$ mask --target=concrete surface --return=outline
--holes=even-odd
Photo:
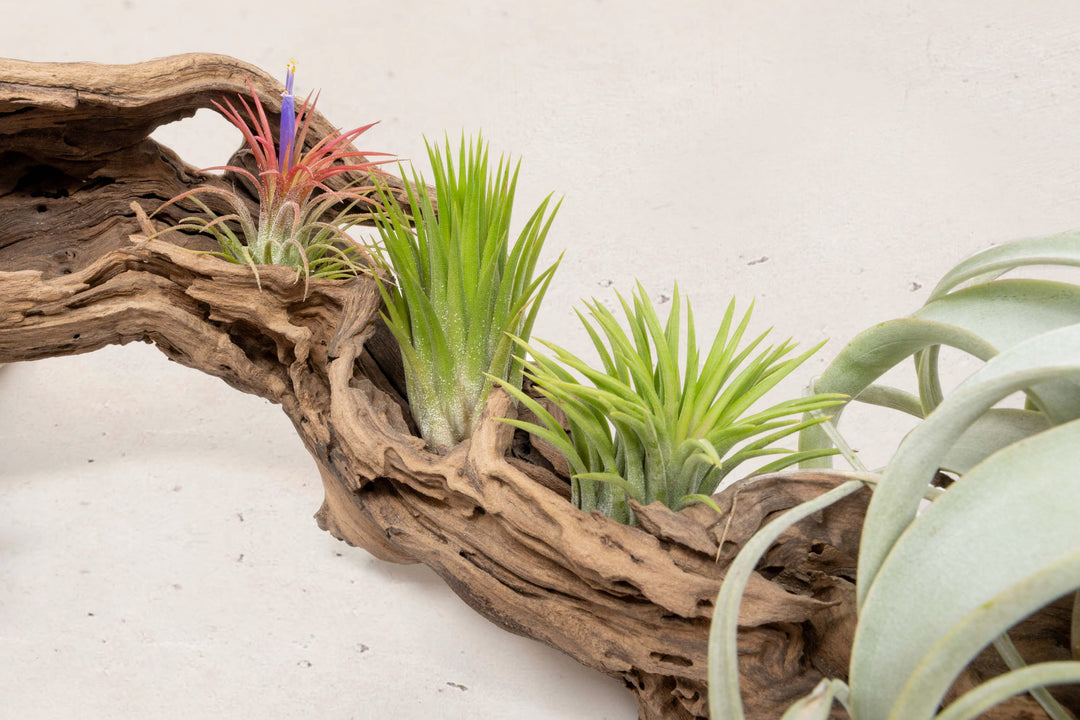
[[[652,2],[254,3],[47,2],[1,2],[0,55],[28,60],[128,62],[195,50],[227,53],[273,71],[295,56],[299,92],[321,87],[320,109],[347,127],[382,119],[360,145],[423,162],[423,138],[483,130],[495,149],[524,157],[519,198],[522,216],[550,191],[567,198],[548,242],[547,258],[567,251],[534,334],[582,351],[586,340],[571,311],[582,297],[611,301],[639,280],[656,299],[676,280],[694,301],[700,334],[712,333],[730,296],[756,301],[756,326],[809,343],[833,340],[787,387],[796,392],[857,330],[916,309],[938,276],[960,258],[996,242],[1068,229],[1080,220],[1080,6],[1070,2],[713,2]],[[632,718],[635,709],[618,682],[584,669],[543,645],[505,634],[474,614],[427,569],[387,565],[332,540],[309,519],[322,498],[315,468],[277,408],[165,360],[152,347],[139,345],[0,369],[0,718],[490,718]],[[237,146],[240,136],[216,116],[204,113],[157,133],[195,164],[217,165]],[[884,461],[903,428],[853,413],[849,432],[871,465]]]

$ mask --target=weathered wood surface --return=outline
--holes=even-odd
[[[516,412],[505,393],[495,392],[475,437],[442,455],[426,451],[408,415],[397,348],[379,320],[379,297],[372,280],[295,282],[292,270],[262,268],[260,292],[249,269],[183,249],[209,247],[205,238],[173,232],[149,241],[130,203],[151,212],[173,195],[202,183],[232,183],[236,178],[202,175],[147,136],[158,126],[190,115],[224,95],[248,94],[244,78],[250,78],[269,111],[278,110],[281,86],[261,71],[225,56],[185,55],[128,66],[7,62],[0,88],[0,154],[0,363],[72,354],[134,341],[152,342],[170,358],[281,405],[321,470],[326,500],[315,516],[322,529],[389,562],[429,564],[475,610],[511,632],[542,640],[597,670],[622,679],[638,699],[640,718],[705,718],[706,643],[713,602],[726,567],[748,538],[775,514],[836,486],[836,476],[804,473],[746,479],[716,498],[724,515],[700,505],[677,514],[658,505],[639,509],[642,527],[628,527],[574,509],[566,499],[567,479],[521,434],[496,419]],[[741,614],[740,667],[748,719],[777,719],[790,702],[809,691],[823,675],[845,677],[854,623],[853,579],[858,539],[867,496],[860,492],[789,531],[769,552],[749,585]],[[1052,612],[1017,639],[1033,656],[1055,656],[1068,618]],[[1045,717],[1029,700],[1017,700],[998,718]],[[963,683],[1000,671],[988,657]],[[173,207],[161,219],[174,223],[185,209]],[[316,131],[330,131],[330,123],[317,115]]]

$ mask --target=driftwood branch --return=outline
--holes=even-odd
[[[511,632],[542,640],[597,670],[622,679],[637,698],[641,718],[705,718],[706,643],[713,602],[728,564],[749,537],[773,516],[838,484],[837,476],[804,472],[744,479],[716,498],[723,515],[701,505],[676,513],[657,505],[637,509],[642,527],[629,527],[574,509],[566,499],[567,479],[524,434],[497,420],[516,412],[506,393],[495,392],[475,437],[441,456],[426,451],[409,416],[397,347],[379,319],[379,296],[372,280],[295,282],[293,270],[261,268],[261,291],[250,269],[186,249],[211,249],[204,237],[173,232],[152,240],[147,235],[194,209],[175,207],[151,221],[144,217],[174,195],[201,184],[231,184],[235,178],[203,175],[148,137],[158,125],[192,115],[223,95],[248,94],[246,76],[270,112],[277,112],[281,86],[256,68],[223,56],[185,55],[128,66],[6,62],[0,97],[0,212],[0,363],[93,351],[108,344],[150,341],[170,358],[281,405],[320,469],[326,500],[315,516],[321,528],[389,562],[424,562],[476,611]],[[867,493],[859,493],[794,528],[772,547],[751,580],[740,616],[740,669],[748,718],[773,719],[824,676],[846,677],[854,619],[854,567]],[[1013,635],[1031,660],[1055,657],[1069,617],[1051,609]],[[1045,717],[1028,699],[1017,699],[996,717]],[[964,687],[1001,669],[988,654],[957,685]],[[331,125],[317,114],[316,137]]]

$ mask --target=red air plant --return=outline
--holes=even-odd
[[[211,233],[221,244],[220,256],[231,261],[250,265],[258,276],[257,265],[273,264],[293,267],[304,277],[343,278],[355,275],[363,266],[352,257],[361,250],[344,231],[367,217],[376,204],[366,194],[375,188],[350,186],[337,191],[325,183],[339,174],[361,170],[373,171],[378,162],[356,162],[352,159],[387,153],[367,153],[348,149],[352,142],[375,123],[330,135],[304,150],[317,97],[307,96],[297,113],[292,89],[295,64],[291,60],[287,68],[286,90],[283,96],[278,148],[275,144],[268,118],[250,80],[246,80],[254,101],[250,104],[242,95],[239,99],[243,114],[227,99],[212,104],[241,131],[258,167],[258,176],[245,169],[230,165],[205,169],[230,171],[246,178],[258,189],[260,209],[257,223],[242,197],[233,191],[214,187],[201,187],[186,191],[166,202],[156,211],[188,198],[209,217],[186,217],[177,228]],[[224,198],[233,212],[218,216],[199,198],[206,193]],[[323,219],[331,210],[344,206],[329,222]],[[242,241],[233,228],[238,224]]]

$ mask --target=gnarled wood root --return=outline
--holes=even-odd
[[[148,137],[156,126],[194,113],[222,95],[247,94],[246,75],[269,109],[276,109],[281,86],[257,69],[222,56],[186,55],[129,66],[8,63],[0,92],[0,211],[0,363],[85,352],[116,343],[152,341],[170,358],[281,405],[321,470],[326,499],[316,516],[320,528],[389,562],[428,564],[476,611],[511,632],[542,640],[597,670],[622,679],[637,698],[642,719],[705,718],[706,644],[713,602],[726,568],[749,537],[775,514],[834,487],[838,477],[810,472],[745,479],[716,498],[723,515],[701,505],[678,513],[657,505],[637,509],[642,527],[629,527],[575,509],[566,501],[566,483],[519,432],[497,419],[516,412],[505,392],[494,392],[475,437],[444,454],[430,453],[412,431],[397,348],[379,319],[379,296],[372,280],[296,282],[292,270],[260,268],[261,291],[250,269],[183,249],[208,247],[205,238],[173,232],[154,240],[130,203],[151,212],[165,200],[200,183],[229,183],[235,178],[204,177]],[[775,718],[826,675],[845,678],[854,624],[853,573],[866,494],[860,492],[786,533],[771,549],[749,584],[740,616],[740,671],[748,718]],[[1057,617],[1023,631],[1018,639],[1034,655],[1052,655],[1064,621]],[[1028,700],[1018,700],[1005,717],[1043,717]],[[1000,671],[987,658],[963,682]],[[171,208],[154,229],[187,213]],[[316,116],[316,136],[331,125]]]

